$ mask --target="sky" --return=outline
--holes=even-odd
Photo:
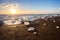
[[[15,9],[17,14],[32,14],[30,13],[35,14],[39,14],[52,13],[52,14],[55,13],[60,13],[60,0],[0,0],[0,13],[5,14],[5,13],[9,14],[10,12],[9,13],[10,10],[8,9]],[[13,7],[11,7],[12,4]],[[5,7],[5,5],[6,5],[6,6]],[[9,6],[8,7],[8,5],[9,5]]]

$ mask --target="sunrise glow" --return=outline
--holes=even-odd
[[[10,9],[10,14],[16,14],[16,10],[14,9]]]

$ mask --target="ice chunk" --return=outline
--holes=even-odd
[[[56,28],[59,28],[59,26],[56,26]]]
[[[32,33],[35,34],[37,34],[37,32]]]
[[[29,22],[24,22],[24,25],[29,25],[31,23]]]
[[[34,31],[36,29],[34,27],[30,27],[29,26],[28,31]]]
[[[54,19],[53,22],[56,22]]]
[[[42,24],[45,25],[46,25],[46,23]]]
[[[43,20],[45,17],[42,17]]]

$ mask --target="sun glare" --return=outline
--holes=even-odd
[[[15,9],[11,9],[10,12],[12,14],[16,14],[16,10]]]

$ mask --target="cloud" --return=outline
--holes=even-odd
[[[16,3],[11,4],[4,3],[0,4],[1,9],[2,8],[13,7],[17,7],[18,4]]]

